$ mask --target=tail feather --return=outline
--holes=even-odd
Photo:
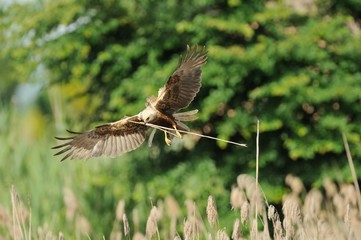
[[[182,112],[173,114],[173,116],[174,116],[176,120],[181,121],[187,122],[189,121],[193,121],[197,119],[198,117],[194,115],[199,111],[196,109],[194,110],[189,111],[185,112]]]
[[[190,131],[190,128],[186,125],[183,123],[179,121],[176,121],[177,127],[177,129],[185,131]]]

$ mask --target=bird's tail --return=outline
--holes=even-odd
[[[198,113],[198,111],[197,109],[189,111],[177,113],[173,114],[173,118],[174,117],[177,124],[177,129],[185,131],[190,131],[189,127],[184,124],[183,122],[188,122],[196,120],[198,117],[194,114]]]
[[[174,113],[173,116],[177,121],[185,121],[183,122],[193,121],[197,119],[198,117],[194,114],[198,113],[198,110],[196,109],[194,110],[188,111],[186,112]]]

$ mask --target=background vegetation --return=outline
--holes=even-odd
[[[361,4],[357,1],[316,0],[278,1],[203,0],[195,1],[127,1],[123,0],[85,1],[66,0],[62,1],[37,1],[6,3],[0,8],[0,77],[0,199],[4,206],[11,206],[8,191],[13,184],[31,208],[34,226],[41,226],[46,223],[56,232],[62,231],[69,235],[75,235],[75,221],[89,221],[89,234],[95,238],[109,235],[113,227],[114,213],[119,199],[124,199],[127,209],[138,209],[141,226],[145,225],[152,204],[171,195],[183,206],[186,199],[194,200],[200,209],[205,209],[209,193],[217,200],[220,226],[231,226],[233,214],[229,214],[230,204],[229,193],[239,173],[255,173],[255,119],[261,120],[260,183],[269,201],[280,202],[287,189],[282,183],[288,173],[299,176],[307,187],[321,185],[325,177],[347,183],[351,178],[342,142],[341,131],[346,134],[355,159],[361,158],[361,107],[361,41],[360,16]],[[152,148],[142,147],[138,150],[115,159],[93,159],[89,161],[68,161],[60,163],[49,148],[56,144],[53,135],[63,135],[66,129],[80,131],[91,128],[100,123],[117,120],[123,116],[137,113],[143,108],[146,97],[155,94],[174,70],[180,54],[184,52],[187,44],[207,45],[209,62],[203,68],[203,86],[190,108],[200,109],[199,120],[191,125],[192,130],[246,144],[247,149],[204,139],[188,138],[167,147],[160,133]],[[65,201],[71,191],[78,200],[75,215],[67,217]],[[361,172],[361,165],[356,163],[357,172]],[[7,227],[1,227],[0,232],[7,232]]]

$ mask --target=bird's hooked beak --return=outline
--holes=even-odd
[[[144,125],[148,124],[147,123],[143,117],[141,112],[140,114],[139,112],[138,116],[143,124]]]
[[[142,112],[138,114],[138,116],[141,120],[143,124],[143,125],[147,125],[147,124],[149,121],[149,117],[146,117],[144,113]]]
[[[147,125],[148,122],[152,121],[155,117],[156,112],[158,111],[154,105],[149,99],[147,102],[147,108],[146,108],[141,112],[140,112],[138,116],[142,120],[144,125]]]

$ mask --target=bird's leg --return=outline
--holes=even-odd
[[[173,124],[173,128],[174,128],[177,135],[181,140],[182,136],[178,130],[176,124]]]
[[[168,138],[167,133],[168,132],[164,131],[165,139],[166,144],[169,146],[170,146],[171,142],[172,141]]]
[[[166,115],[160,112],[157,113],[167,122],[170,123],[173,128],[174,128],[176,135],[180,138],[182,138],[182,136],[178,130],[177,128],[177,124],[173,119]],[[167,137],[166,138],[167,140]]]

